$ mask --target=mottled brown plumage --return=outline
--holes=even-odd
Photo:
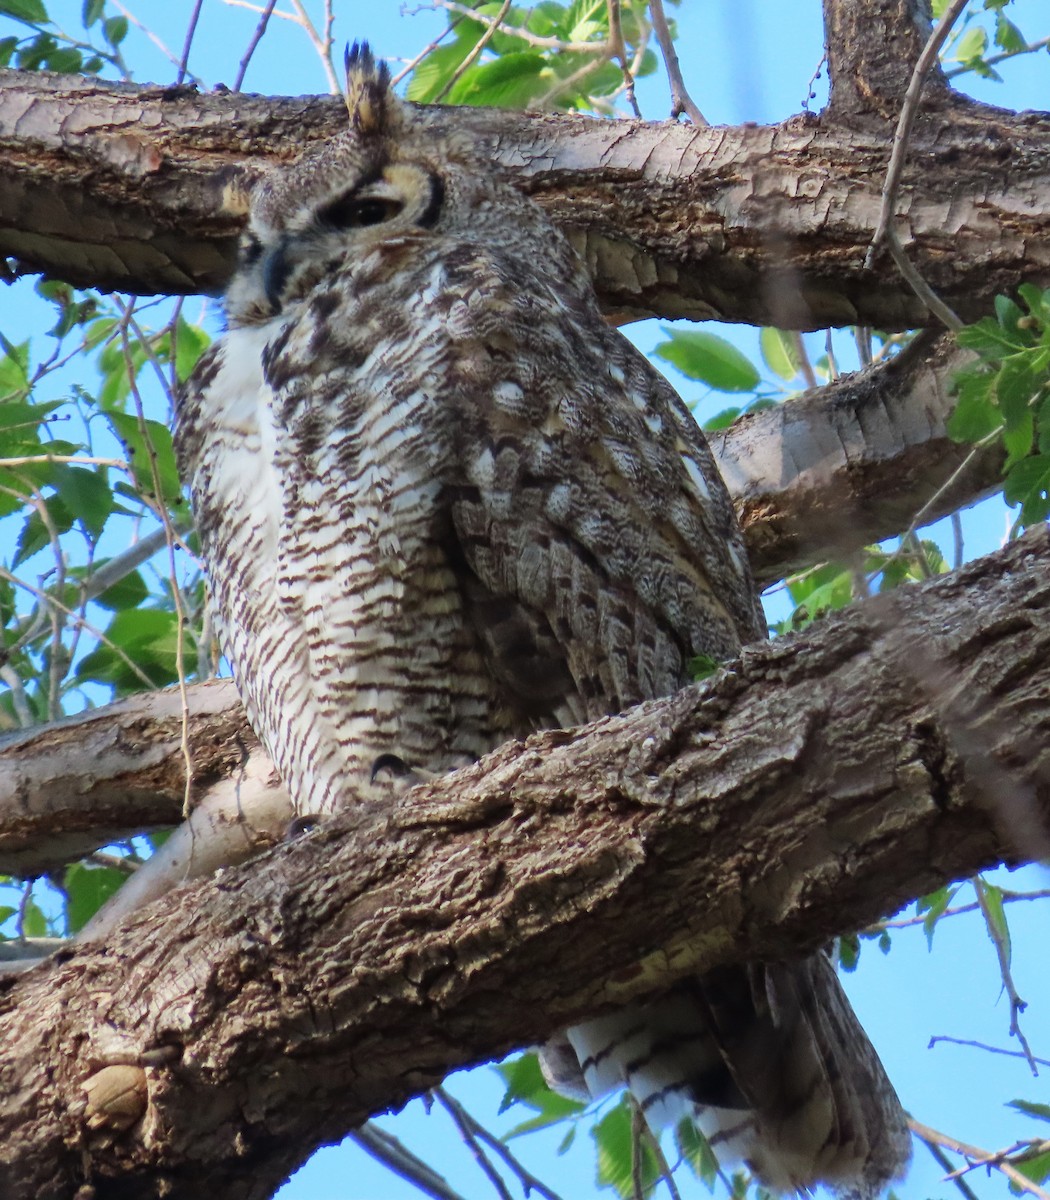
[[[391,786],[391,775],[447,771],[535,728],[584,722],[684,685],[692,656],[726,659],[764,630],[730,503],[703,437],[671,387],[601,316],[582,262],[545,216],[470,145],[435,136],[424,114],[400,104],[368,52],[356,50],[348,63],[349,130],[257,187],[237,273],[227,294],[228,333],[209,350],[182,395],[176,435],[229,658],[249,714],[302,813],[323,813]],[[561,1086],[601,1092],[628,1082],[654,1124],[692,1113],[726,1157],[743,1157],[770,1186],[789,1191],[821,1179],[865,1195],[895,1172],[907,1149],[897,1101],[827,962],[815,958],[799,965],[755,965],[686,981],[663,996],[577,1027],[547,1059]]]

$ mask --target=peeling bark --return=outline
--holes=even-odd
[[[473,768],[409,793],[390,811],[356,808],[251,865],[178,892],[135,917],[104,947],[87,943],[0,987],[0,1186],[7,1197],[69,1198],[87,1181],[101,1198],[133,1195],[264,1197],[314,1148],[436,1081],[448,1070],[535,1040],[602,1005],[620,1002],[704,966],[811,950],[834,933],[861,926],[914,895],[997,862],[1020,863],[1049,852],[1050,794],[1050,535],[1041,530],[1003,551],[926,585],[903,588],[820,623],[805,635],[757,646],[705,684],[576,731],[551,731],[501,749]],[[115,1094],[113,1117],[86,1103],[90,1095]]]
[[[892,331],[923,325],[929,316],[887,260],[867,271],[862,262],[877,221],[892,127],[840,122],[834,113],[796,116],[779,125],[710,128],[469,109],[423,109],[437,136],[464,135],[494,154],[574,237],[590,267],[605,309],[620,318],[649,316],[717,318],[798,329],[857,323]],[[220,291],[231,265],[233,244],[244,217],[244,186],[260,166],[292,157],[339,128],[346,114],[338,99],[313,97],[273,99],[102,83],[94,80],[0,71],[0,149],[6,160],[0,187],[0,253],[78,284],[145,292]],[[927,280],[965,320],[987,312],[996,292],[1012,290],[1021,278],[1050,283],[1050,119],[1044,114],[1014,114],[964,101],[951,93],[950,103],[925,102],[913,135],[898,206],[898,234]]]

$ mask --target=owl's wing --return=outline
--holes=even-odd
[[[703,436],[672,388],[620,334],[608,327],[585,297],[576,312],[563,296],[547,301],[539,285],[486,296],[487,329],[456,341],[453,321],[449,368],[463,379],[452,395],[484,396],[484,403],[453,401],[456,475],[447,488],[456,553],[468,569],[463,584],[464,601],[493,668],[516,701],[542,725],[580,722],[677,689],[690,679],[689,660],[703,654],[718,662],[733,656],[742,642],[763,637],[764,628],[730,501]]]

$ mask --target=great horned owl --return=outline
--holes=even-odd
[[[667,382],[602,318],[584,266],[560,231],[470,143],[437,135],[425,114],[398,101],[367,49],[354,47],[347,59],[349,130],[258,185],[226,305],[229,330],[205,355],[181,397],[176,444],[192,490],[202,548],[230,662],[248,713],[301,813],[320,814],[407,777],[446,772],[532,730],[587,721],[682,687],[694,655],[726,659],[764,630],[730,500],[695,422]],[[598,1094],[628,1084],[653,1124],[692,1113],[720,1156],[742,1159],[771,1188],[790,1191],[820,1182],[868,1195],[896,1173],[908,1154],[900,1105],[825,958],[799,964],[754,964],[685,980],[662,996],[572,1028],[546,1056],[557,1082]]]

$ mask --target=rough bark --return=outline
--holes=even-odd
[[[1003,453],[999,445],[975,452],[972,446],[951,441],[945,425],[954,407],[952,376],[974,356],[958,349],[951,337],[922,335],[895,359],[805,393],[780,406],[748,415],[711,440],[720,468],[734,498],[756,579],[764,586],[815,563],[851,553],[905,529],[920,512],[922,525],[932,522],[1000,487]]]
[[[711,317],[798,329],[858,323],[894,331],[926,323],[927,313],[888,261],[866,271],[862,262],[877,221],[892,128],[803,115],[771,127],[706,128],[466,109],[427,109],[436,136],[463,133],[503,162],[574,236],[591,267],[603,305],[615,316]],[[243,186],[259,166],[288,158],[339,128],[346,116],[339,101],[328,98],[273,99],[123,85],[59,76],[2,72],[0,76],[0,150],[6,162],[0,185],[0,250],[26,269],[48,271],[73,282],[143,292],[219,291],[229,270],[233,243],[244,216]],[[915,128],[898,207],[898,233],[929,282],[965,320],[986,313],[996,292],[1013,290],[1020,278],[1050,283],[1050,118],[967,104],[953,97],[951,104],[926,103]]]
[[[931,32],[929,0],[824,0],[823,8],[828,67],[831,84],[829,108],[835,119],[849,124],[895,121],[916,63]],[[950,87],[939,65],[935,63],[926,79],[924,94],[927,103],[949,103]]]
[[[953,488],[941,487],[971,451],[949,440],[943,426],[953,404],[946,383],[962,357],[948,338],[922,339],[896,360],[740,421],[713,442],[719,465],[733,493],[757,577],[765,584],[837,552],[845,554],[900,529],[920,506],[933,498],[927,519],[934,520],[998,482],[1001,454],[995,449],[976,457]],[[176,690],[138,696],[52,725],[0,737],[0,871],[25,878],[42,874],[143,829],[176,825],[182,818],[185,784],[181,698]],[[187,741],[194,766],[193,796],[198,800],[221,781],[263,775],[262,769],[247,771],[248,756],[259,748],[230,680],[188,687]],[[269,825],[259,835],[272,836]]]
[[[391,811],[354,810],[257,862],[179,892],[135,917],[108,945],[85,944],[0,987],[0,1189],[13,1200],[70,1197],[87,1181],[99,1199],[134,1195],[264,1197],[311,1149],[438,1080],[447,1070],[534,1040],[600,1005],[616,1003],[702,966],[808,950],[945,881],[1000,861],[1016,863],[1046,854],[1050,796],[1050,536],[1043,530],[952,575],[868,601],[801,636],[755,647],[709,682],[578,731],[553,731],[504,748],[473,768],[408,795]]]

